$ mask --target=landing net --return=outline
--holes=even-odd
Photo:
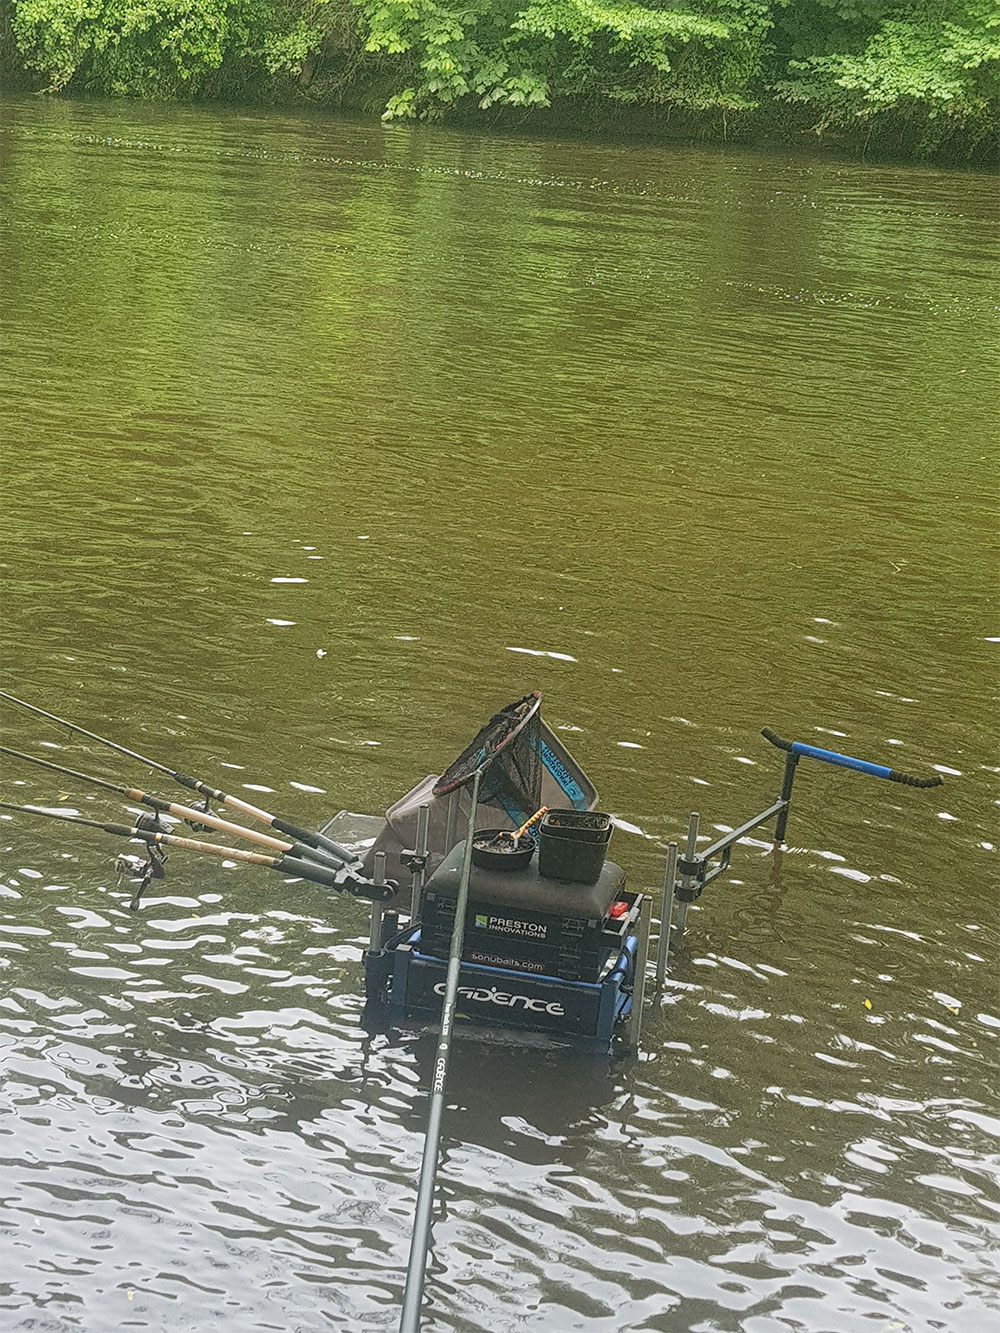
[[[470,783],[475,773],[480,772],[479,803],[499,807],[518,825],[539,809],[542,772],[540,753],[540,692],[534,691],[495,713],[439,779],[432,790],[435,797],[446,795]]]

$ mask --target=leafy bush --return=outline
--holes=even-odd
[[[233,71],[248,65],[261,81],[269,76],[298,74],[305,59],[323,41],[332,4],[250,0],[15,0],[12,30],[25,65],[44,74],[50,90],[57,91],[73,83],[97,92],[149,97],[178,97],[204,90],[217,91],[224,82],[217,76],[226,64]]]
[[[402,57],[401,65],[409,74],[406,88],[389,102],[386,117],[434,116],[468,98],[482,110],[496,105],[548,106],[554,96],[596,92],[620,102],[677,102],[695,105],[747,104],[746,83],[759,72],[762,39],[768,28],[767,5],[756,0],[706,0],[696,5],[663,7],[599,0],[478,0],[461,7],[430,0],[357,0],[366,24],[366,51]],[[734,63],[741,78],[732,78]]]
[[[960,0],[956,3],[929,3],[897,7],[871,24],[847,49],[789,60],[786,78],[776,81],[776,90],[785,100],[810,104],[819,114],[818,128],[871,120],[888,110],[908,117],[918,115],[930,121],[941,118],[986,131],[991,124],[1000,93],[1000,8],[986,0]]]
[[[43,75],[49,90],[71,87],[132,96],[285,96],[305,90],[327,98],[347,82],[390,84],[385,118],[438,117],[452,110],[483,111],[496,107],[545,108],[558,99],[581,97],[621,106],[656,105],[702,111],[750,110],[762,102],[782,102],[811,116],[816,129],[916,125],[925,147],[957,133],[973,144],[992,132],[1000,99],[1000,7],[995,0],[641,0],[253,0],[1,0],[10,10],[9,32],[22,65]]]

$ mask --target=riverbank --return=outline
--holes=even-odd
[[[507,132],[517,129],[534,134],[577,133],[635,141],[728,143],[759,149],[818,149],[864,161],[932,162],[938,165],[969,166],[988,169],[997,163],[997,140],[971,140],[960,132],[929,134],[927,125],[892,117],[855,125],[830,126],[817,122],[815,115],[779,102],[766,103],[747,111],[735,111],[715,108],[698,111],[684,109],[600,106],[584,100],[564,99],[545,110],[520,115],[507,111],[488,121],[482,116],[454,114],[448,120],[467,128],[489,124],[492,129]]]
[[[890,19],[832,16],[824,5],[781,6],[762,0],[705,0],[698,13],[666,8],[580,11],[571,23],[562,9],[505,7],[501,0],[485,0],[474,12],[437,5],[431,13],[398,0],[331,0],[307,5],[291,0],[279,11],[266,0],[207,0],[196,15],[179,5],[139,14],[120,0],[82,17],[60,0],[6,0],[0,19],[0,74],[8,91],[278,107],[312,107],[381,119],[414,120],[536,134],[576,132],[643,140],[734,142],[756,147],[829,146],[861,159],[889,158],[987,166],[995,161],[1000,123],[1000,47],[972,0],[952,0],[945,13],[911,2]]]
[[[589,99],[565,98],[544,109],[493,108],[488,113],[456,108],[435,122],[445,127],[507,135],[608,139],[637,144],[728,144],[764,150],[819,152],[863,162],[911,162],[994,171],[998,164],[997,139],[982,139],[972,142],[958,131],[928,143],[925,126],[889,116],[870,124],[834,127],[821,125],[803,111],[777,102],[741,112],[618,106]],[[306,96],[299,89],[240,97],[222,94],[168,100],[181,104],[349,115],[354,120],[381,122],[385,104],[383,81],[348,87],[329,97]],[[107,100],[103,95],[74,90],[53,94],[40,87],[38,78],[21,69],[2,79],[6,93],[89,102]]]

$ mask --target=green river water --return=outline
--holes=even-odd
[[[664,846],[699,809],[706,838],[740,823],[776,797],[782,760],[759,727],[946,781],[918,791],[803,762],[784,853],[752,838],[694,911],[665,995],[651,1004],[639,1061],[600,1069],[565,1055],[459,1047],[453,1063],[424,1327],[434,1333],[925,1333],[983,1333],[1000,1312],[997,923],[996,184],[985,175],[745,149],[502,137],[261,112],[21,100],[0,102],[3,209],[2,688],[314,827],[340,808],[380,812],[426,773],[440,771],[495,708],[532,688],[619,822],[611,847],[635,886],[658,890]],[[0,1328],[14,1330],[387,1330],[397,1327],[430,1073],[421,1044],[366,1040],[359,1027],[365,907],[259,871],[173,854],[168,876],[133,917],[106,837],[17,815],[0,824]],[[4,705],[3,744],[170,794],[148,770]],[[117,819],[115,800],[6,760],[2,797]]]

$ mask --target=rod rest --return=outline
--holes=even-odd
[[[841,767],[845,767],[907,786],[918,788],[928,788],[943,784],[941,776],[921,777],[910,775],[888,767],[803,743],[785,740],[768,727],[763,727],[760,734],[774,746],[796,757],[809,757]]]

